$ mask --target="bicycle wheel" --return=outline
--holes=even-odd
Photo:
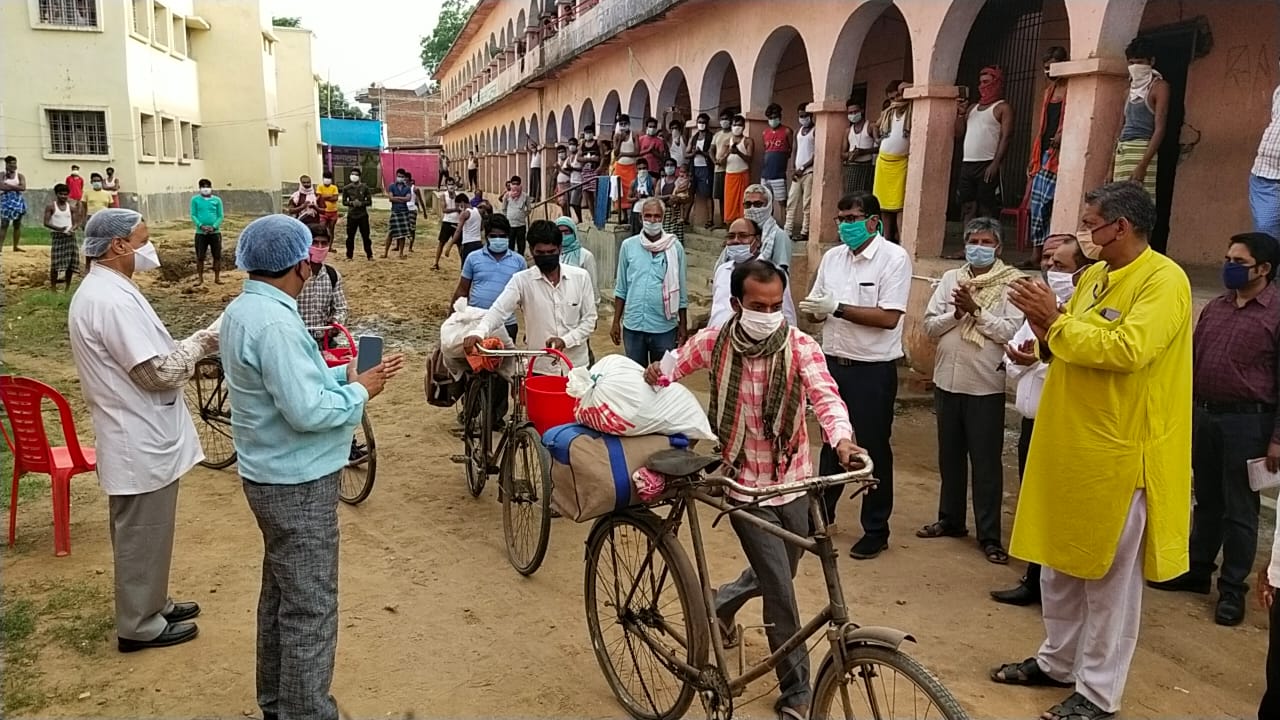
[[[547,550],[551,519],[550,498],[551,494],[550,457],[537,432],[530,425],[515,430],[504,452],[501,475],[503,527],[509,561],[520,575],[532,575],[540,566]]]
[[[815,684],[810,720],[852,720],[856,718],[940,718],[944,720],[968,720],[969,716],[950,692],[925,668],[914,659],[898,650],[879,646],[861,645],[847,649],[849,665],[847,670],[840,669],[830,652],[823,660]],[[850,705],[849,712],[844,708],[841,686],[847,686]]]
[[[483,490],[488,476],[488,447],[490,443],[487,438],[492,437],[486,422],[489,415],[488,389],[489,383],[487,378],[477,377],[470,383],[463,405],[463,437],[467,489],[473,497],[479,497]]]
[[[370,419],[366,412],[362,418],[361,425],[357,427],[354,434],[348,464],[341,470],[339,493],[340,499],[350,505],[356,505],[367,499],[372,490],[376,473],[376,443]]]
[[[225,469],[236,462],[236,453],[232,439],[229,398],[220,358],[214,356],[199,360],[195,366],[195,372],[187,384],[185,391],[188,407],[192,415],[205,457],[199,464],[205,467],[218,470]]]
[[[673,720],[685,714],[697,689],[655,650],[657,646],[695,668],[704,667],[707,662],[710,631],[696,573],[681,545],[673,536],[661,533],[655,517],[637,513],[618,513],[599,519],[588,540],[584,593],[588,628],[596,658],[609,686],[626,712],[638,720]]]

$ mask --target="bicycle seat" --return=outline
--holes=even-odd
[[[696,475],[711,467],[721,463],[721,458],[714,456],[700,455],[685,449],[673,449],[656,452],[646,460],[645,467],[652,471],[668,477],[678,478]]]

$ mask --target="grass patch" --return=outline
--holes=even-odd
[[[41,674],[35,666],[38,651],[33,642],[37,624],[36,609],[33,602],[24,598],[12,599],[11,595],[0,602],[0,636],[4,649],[4,669],[3,688],[5,713],[11,715],[41,708],[45,701],[39,679]]]
[[[69,343],[67,327],[68,310],[72,294],[55,292],[45,288],[6,292],[2,330],[0,341],[6,350],[41,356],[64,356],[69,354]]]
[[[49,631],[49,638],[60,646],[86,656],[100,655],[107,647],[105,641],[116,625],[111,612],[96,612],[91,614],[83,614],[63,620],[56,620]]]
[[[37,221],[35,225],[23,224],[19,247],[28,246],[47,246],[51,244],[50,231]],[[10,251],[12,247],[12,229],[8,228],[4,239],[5,251]],[[43,218],[43,209],[39,216]]]
[[[110,588],[90,581],[67,581],[31,583],[21,588],[6,587],[0,609],[0,639],[4,651],[3,715],[12,716],[23,713],[37,713],[62,690],[45,684],[37,661],[44,648],[61,649],[89,657],[103,654],[110,646],[109,640],[114,630],[114,612]]]

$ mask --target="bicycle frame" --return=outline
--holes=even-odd
[[[526,424],[524,402],[522,390],[525,375],[517,373],[510,379],[512,392],[514,396],[510,410],[510,417],[502,431],[496,445],[492,441],[492,417],[488,415],[482,420],[482,427],[486,432],[482,432],[481,443],[484,448],[486,465],[495,466],[514,437],[516,430]],[[493,392],[497,385],[496,380],[499,374],[489,371],[479,371],[473,375],[472,382],[485,382],[489,402],[493,403]],[[489,413],[487,408],[482,411]]]

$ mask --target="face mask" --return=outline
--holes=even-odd
[[[1239,290],[1245,287],[1250,281],[1250,268],[1246,266],[1228,262],[1223,265],[1222,273],[1223,283],[1226,288],[1230,290]]]
[[[782,312],[765,313],[742,308],[738,326],[752,339],[761,340],[770,336],[783,326],[785,318]]]
[[[1077,243],[1082,253],[1088,258],[1092,260],[1099,260],[1102,249],[1102,246],[1098,245],[1093,239],[1093,230],[1079,230],[1076,234]]]
[[[719,123],[720,127],[724,130],[730,129],[731,124],[731,120],[720,120]]]
[[[595,135],[592,133],[585,133],[584,136],[585,140],[590,141],[594,139]]]
[[[313,187],[309,184],[301,184],[300,189],[305,192],[310,192],[312,188]]]
[[[560,254],[554,255],[534,255],[533,260],[536,267],[545,274],[556,270],[560,265]]]
[[[768,118],[768,125],[772,128],[778,128],[781,124],[781,118]]]
[[[637,178],[640,180],[646,180],[649,174],[647,170],[642,170],[637,172]]]
[[[144,245],[134,250],[134,272],[144,272],[159,268],[161,264],[156,248],[149,240]]]
[[[618,130],[625,133],[629,131],[629,125],[624,123],[618,125]]]
[[[653,222],[646,221],[642,223],[643,234],[649,237],[654,238],[660,237],[663,233],[663,226],[661,221]]]
[[[664,174],[668,176],[674,176],[676,172],[676,167],[664,167]]]
[[[767,206],[759,208],[754,207],[744,209],[744,216],[753,221],[759,225],[763,225],[772,215],[771,209]]]
[[[330,249],[326,246],[318,246],[312,245],[308,251],[308,257],[310,262],[314,264],[323,264]]]
[[[735,137],[739,137],[743,135],[745,128],[742,126],[734,126],[731,131]]]
[[[653,136],[657,134],[657,128],[650,127],[645,130],[647,136]]]
[[[812,118],[808,116],[804,116],[799,119],[800,125],[803,127],[808,127],[812,125]]]
[[[867,220],[855,220],[838,223],[838,230],[841,241],[851,250],[856,252],[866,244],[876,233],[867,230]]]
[[[565,151],[561,151],[557,153],[557,155],[560,160],[563,160],[567,158],[567,152]]]
[[[980,269],[989,267],[994,263],[996,256],[996,251],[994,247],[971,244],[966,244],[965,249],[965,259],[971,266]]]
[[[750,245],[731,245],[726,247],[726,255],[728,259],[736,264],[745,262],[754,258],[754,254]]]
[[[199,191],[200,194],[205,197],[210,197],[212,194],[212,188],[200,188]]]
[[[1131,80],[1136,83],[1140,83],[1144,82],[1150,78],[1153,72],[1152,66],[1138,63],[1128,65],[1128,70]]]
[[[502,254],[508,251],[509,245],[509,238],[505,237],[490,237],[488,240],[488,247],[491,252],[495,254]]]
[[[349,181],[353,183],[355,183],[359,182],[360,178],[360,176],[356,174],[352,174],[350,175],[349,176]]]
[[[697,129],[700,131],[705,131],[707,128],[707,123],[703,122],[698,122],[697,125]]]
[[[101,182],[96,182],[96,181],[91,183],[93,189],[95,190],[99,190],[103,187]]]
[[[1051,270],[1046,273],[1046,282],[1057,298],[1060,303],[1065,304],[1071,297],[1074,293],[1075,287],[1072,273]]]
[[[322,180],[322,185],[326,187],[332,185],[332,180],[328,178],[326,178]]]
[[[861,122],[863,118],[863,113],[850,113],[846,116],[849,122],[855,124]]]
[[[69,174],[74,177],[79,177],[80,175],[81,174],[77,171],[73,171]]]

